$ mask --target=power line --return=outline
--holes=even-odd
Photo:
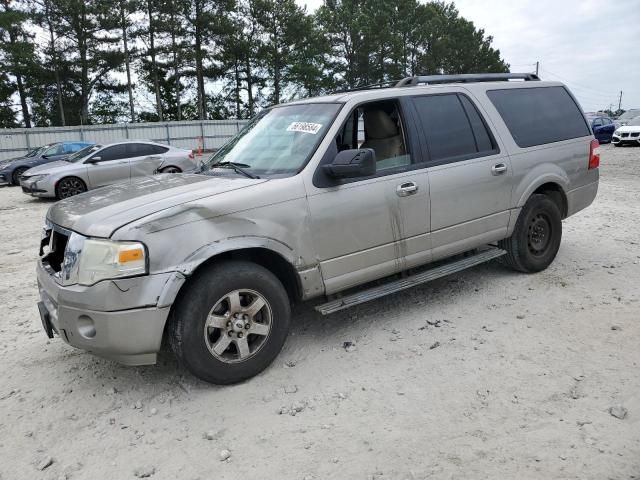
[[[609,96],[609,93],[607,93],[594,89],[590,87],[583,86],[579,84],[562,77],[552,72],[547,69],[541,69],[540,70],[544,71],[544,72],[553,76],[568,84],[572,85],[572,88],[576,87],[581,89],[588,90],[601,95],[604,94],[604,96]],[[617,93],[612,93],[610,94],[617,97]]]

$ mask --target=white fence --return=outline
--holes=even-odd
[[[126,140],[149,140],[184,148],[191,149],[216,150],[239,131],[246,122],[245,120],[212,120],[208,121],[191,121],[123,124],[112,124],[85,126],[10,129],[0,130],[0,160],[19,156],[33,148],[55,142],[66,141],[87,141],[103,144]]]

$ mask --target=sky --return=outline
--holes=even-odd
[[[620,91],[622,91],[622,109],[640,108],[640,0],[617,0],[610,2],[598,0],[455,0],[455,4],[462,16],[493,37],[493,47],[500,50],[502,58],[511,65],[511,72],[535,72],[535,63],[539,61],[539,75],[544,80],[557,80],[567,85],[577,98],[585,111],[594,111],[612,106],[617,109]],[[306,5],[309,12],[313,11],[322,4],[322,0],[297,0],[300,5]]]

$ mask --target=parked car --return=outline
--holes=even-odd
[[[91,142],[80,142],[66,141],[46,145],[30,150],[25,156],[0,161],[0,184],[19,185],[19,180],[22,174],[29,169],[39,165],[43,165],[49,163],[59,160],[88,146],[94,144]]]
[[[612,119],[606,116],[600,115],[591,115],[587,114],[586,117],[589,122],[595,137],[601,143],[610,143],[612,139],[613,132],[615,131],[616,127]]]
[[[115,143],[107,145],[92,145],[60,161],[30,169],[22,175],[21,184],[24,192],[30,195],[41,197],[53,197],[61,199],[82,193],[88,190],[120,182],[128,182],[131,178],[158,173],[176,173],[195,168],[192,151],[151,142],[132,141]]]
[[[613,133],[612,142],[616,147],[627,144],[634,145],[640,145],[640,116],[638,116],[628,122],[627,125],[619,128]]]
[[[415,77],[403,80],[395,87],[346,92],[274,106],[260,113],[197,174],[161,175],[143,178],[58,202],[48,209],[37,270],[42,325],[50,338],[56,333],[68,344],[131,365],[152,364],[165,337],[180,361],[196,376],[211,383],[226,384],[246,380],[266,368],[280,352],[289,331],[292,304],[315,299],[318,312],[327,314],[498,258],[516,271],[532,273],[546,269],[556,256],[562,239],[562,220],[591,205],[597,193],[599,176],[599,147],[575,99],[562,83],[541,81],[531,74],[482,74]]]
[[[616,126],[617,127],[625,126],[632,120],[636,117],[640,115],[640,109],[629,109],[615,120]]]

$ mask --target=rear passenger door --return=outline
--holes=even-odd
[[[157,145],[145,143],[130,143],[128,145],[130,157],[131,177],[150,175],[154,174],[159,167],[161,167],[163,159],[163,155],[168,149],[168,148]]]
[[[463,93],[448,93],[412,97],[412,103],[422,137],[422,143],[426,151],[430,189],[431,220],[430,229],[434,260],[456,254],[505,237],[509,222],[509,211],[512,185],[509,156],[500,147],[483,115],[470,97]]]

